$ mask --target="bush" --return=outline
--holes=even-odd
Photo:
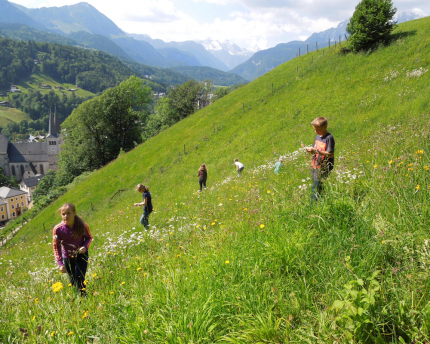
[[[357,6],[353,15],[347,27],[347,31],[350,35],[348,42],[352,51],[359,51],[371,49],[376,44],[386,42],[390,34],[395,27],[395,23],[392,19],[397,10],[394,8],[391,0],[362,0]]]

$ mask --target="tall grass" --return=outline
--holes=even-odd
[[[428,67],[428,18],[401,25],[393,44],[369,55],[315,54],[311,65],[311,54],[283,65],[153,138],[81,182],[29,223],[0,253],[1,271],[0,337],[5,342],[21,342],[26,335],[31,342],[98,343],[215,343],[355,342],[424,343],[429,340],[430,316],[428,270],[430,255],[428,243],[429,207],[429,104],[424,91],[428,89],[428,73],[409,78],[406,73]],[[94,241],[90,249],[91,260],[87,277],[88,299],[79,299],[53,261],[50,228],[61,219],[55,211],[65,201],[76,203],[79,213],[90,226]],[[309,156],[299,149],[301,140],[311,145],[314,135],[309,122],[320,114],[329,117],[329,130],[336,139],[336,167],[325,185],[324,197],[314,207],[310,207]],[[151,229],[145,232],[139,223],[140,211],[131,205],[142,197],[132,189],[139,181],[150,186],[155,209],[150,218]],[[198,194],[197,169],[204,161],[209,167],[208,189]],[[279,175],[273,174],[273,164],[281,154],[287,157],[286,169]],[[235,177],[233,160],[236,156],[246,165],[241,178]],[[55,293],[51,285],[61,281],[65,288]],[[275,83],[275,94],[271,95],[271,82]],[[125,190],[109,200],[120,188]]]

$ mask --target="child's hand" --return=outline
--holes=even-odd
[[[65,266],[60,266],[60,273],[66,273],[67,271]]]
[[[140,203],[134,203],[134,206],[140,206]]]
[[[306,150],[308,153],[315,154],[316,150],[314,147],[307,147]]]
[[[87,248],[85,247],[81,247],[78,252],[81,254],[85,253],[87,250]]]

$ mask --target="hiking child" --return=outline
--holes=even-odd
[[[244,165],[240,162],[239,161],[236,157],[234,160],[235,165],[236,165],[237,175],[239,178],[241,174],[244,169]]]
[[[139,207],[142,206],[144,210],[140,220],[140,222],[147,230],[149,227],[149,216],[153,209],[151,197],[148,186],[144,186],[143,184],[138,184],[136,187],[136,191],[143,193],[143,202],[139,203],[134,203],[134,205]]]
[[[274,170],[274,173],[278,175],[283,170],[284,166],[283,161],[284,163],[284,158],[282,157],[280,157],[278,162],[276,162]]]
[[[202,187],[203,185],[206,190],[207,172],[207,166],[204,164],[203,163],[199,169],[198,174],[200,190],[199,189],[200,193],[202,191]]]
[[[76,209],[74,205],[70,203],[66,203],[59,209],[62,218],[62,222],[55,226],[53,232],[53,246],[55,258],[59,266],[61,274],[67,272],[71,284],[77,287],[77,291],[82,296],[86,296],[85,286],[84,282],[88,264],[88,249],[93,239],[88,226],[76,213]]]
[[[311,198],[311,205],[320,197],[322,192],[323,182],[328,176],[334,166],[335,141],[332,135],[327,130],[328,122],[326,118],[322,117],[318,117],[311,123],[317,135],[313,147],[306,148],[307,153],[313,154],[311,166],[312,170],[311,171],[313,183]]]

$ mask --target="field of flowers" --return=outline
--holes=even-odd
[[[343,56],[336,53],[315,53],[296,59],[283,65],[153,138],[85,179],[27,224],[0,252],[0,341],[6,343],[306,343],[428,343],[430,339],[430,233],[430,172],[429,83],[430,18],[399,25],[391,45],[369,54]],[[86,284],[87,298],[77,297],[66,276],[59,274],[52,252],[52,227],[61,220],[56,210],[65,202],[75,202],[79,215],[89,224],[94,240],[90,248],[90,261]],[[326,184],[324,198],[310,208],[310,185],[309,156],[299,148],[301,140],[311,146],[314,136],[310,121],[320,115],[329,117],[329,130],[336,139],[336,167]],[[155,209],[150,218],[151,229],[146,232],[139,223],[141,209],[132,206],[142,196],[133,189],[140,182],[149,185]],[[198,194],[197,171],[202,162],[209,166],[208,188]],[[284,172],[275,176],[272,167],[281,155],[286,159]],[[236,177],[233,160],[237,156],[246,166],[241,178]],[[124,191],[111,198],[120,188]]]

